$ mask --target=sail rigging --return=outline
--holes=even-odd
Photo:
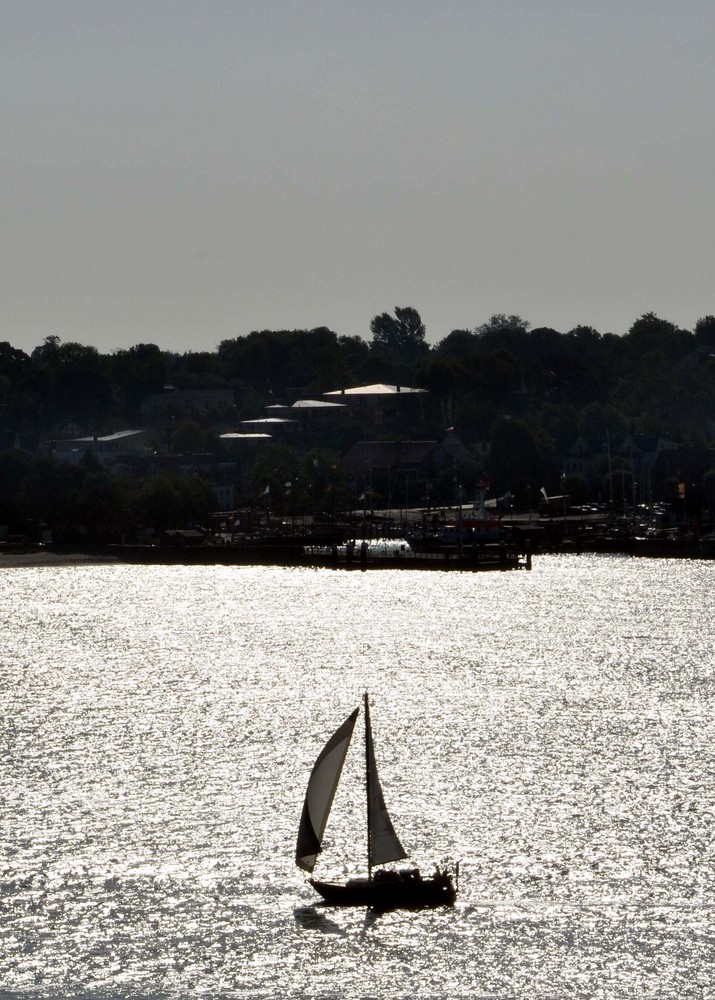
[[[325,745],[315,764],[309,780],[300,823],[296,851],[296,865],[311,873],[322,848],[322,840],[330,811],[339,781],[359,710],[357,708],[335,732]]]

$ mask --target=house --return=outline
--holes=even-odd
[[[284,440],[292,435],[298,425],[298,421],[288,418],[272,416],[258,418],[241,421],[240,426],[244,429],[244,433],[262,433]]]
[[[377,383],[376,384],[329,391],[322,395],[331,402],[339,402],[347,406],[351,415],[372,431],[391,430],[396,431],[407,421],[418,415],[427,389]]]
[[[433,478],[453,468],[458,468],[460,462],[474,459],[471,453],[454,434],[450,433],[441,441],[359,441],[345,454],[341,462],[342,468],[347,480],[353,482],[357,493],[362,494],[373,488],[389,497],[398,497],[407,504],[410,499],[415,502],[422,496]]]
[[[678,451],[680,445],[663,437],[628,435],[621,439],[607,439],[589,440],[582,436],[578,437],[568,451],[564,460],[564,471],[567,475],[578,474],[590,479],[596,476],[602,477],[608,474],[608,470],[624,469],[631,475],[633,498],[645,503],[650,499],[653,471],[661,455],[666,452]]]
[[[94,435],[67,439],[56,442],[52,451],[52,456],[59,461],[78,464],[86,453],[94,455],[103,466],[110,466],[123,456],[140,456],[145,454],[149,448],[150,438],[149,432],[145,430],[125,430],[102,436]]]
[[[563,466],[566,475],[581,475],[588,478],[592,475],[596,459],[602,455],[605,450],[601,444],[597,445],[580,435],[569,449],[564,459]]]
[[[633,480],[633,497],[643,502],[650,502],[652,491],[653,473],[660,458],[666,453],[680,451],[682,446],[677,443],[662,437],[648,436],[628,436],[616,445],[615,453],[626,461]]]
[[[341,434],[344,428],[349,408],[343,403],[324,400],[303,398],[297,400],[290,405],[272,404],[266,407],[266,411],[274,418],[279,417],[294,421],[294,432],[291,436],[292,442],[298,447],[306,450],[312,447],[342,447]]]
[[[273,438],[270,433],[255,431],[231,432],[220,435],[220,439],[224,444],[236,466],[235,485],[238,492],[242,494],[250,491],[250,472],[258,454],[273,442]],[[221,509],[228,510],[233,508],[233,503],[222,503]]]

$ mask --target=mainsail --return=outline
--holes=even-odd
[[[358,714],[357,708],[335,732],[325,745],[314,766],[309,781],[299,828],[296,852],[296,862],[298,866],[309,872],[313,870],[318,854],[322,849],[322,839]]]
[[[367,694],[365,694],[364,703],[366,730],[366,751],[368,795],[368,861],[369,867],[403,859],[407,856],[394,830],[384,799],[378,776],[373,743]]]

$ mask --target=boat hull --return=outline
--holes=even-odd
[[[433,877],[423,878],[412,875],[407,876],[396,873],[385,873],[385,877],[349,879],[346,883],[328,882],[310,878],[309,882],[329,906],[364,906],[377,910],[430,907],[454,904],[456,893],[451,877],[447,874],[439,874]]]

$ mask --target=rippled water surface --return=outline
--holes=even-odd
[[[269,568],[88,566],[6,569],[0,574],[0,997],[694,997],[715,996],[715,687],[714,564],[583,557],[540,557],[531,573],[345,572]],[[358,703],[363,689],[371,691],[373,723],[384,791],[401,839],[423,871],[450,858],[461,860],[460,893],[455,908],[383,915],[324,908],[292,861],[305,781],[324,740]],[[360,752],[352,748],[317,873],[364,872]]]

